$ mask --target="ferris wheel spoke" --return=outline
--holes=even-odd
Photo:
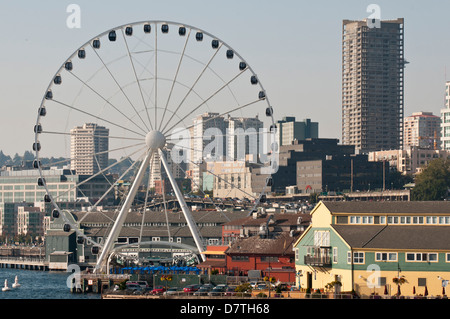
[[[132,67],[133,72],[137,85],[139,89],[140,94],[142,101],[144,109],[145,108],[148,120],[151,128],[154,129],[151,121],[150,118],[143,94],[141,84],[138,78],[136,71],[131,53],[129,49],[128,43],[124,33],[123,29],[121,29],[126,49],[129,57],[130,63]],[[149,131],[148,127],[147,128]]]
[[[171,87],[165,106],[161,121],[160,122],[158,128],[158,130],[160,130],[167,110],[168,105],[170,101],[174,86],[177,80],[178,75],[183,59],[185,55],[186,48],[190,37],[191,29],[189,29],[189,31],[186,37],[186,39],[178,64],[175,75],[173,79]]]
[[[242,105],[223,113],[213,116],[203,120],[204,121],[185,127],[186,131],[187,130],[191,128],[195,127],[202,123],[206,123],[212,120],[214,120],[222,117],[231,113],[245,108],[261,101],[260,99],[253,101],[246,104]]]
[[[107,171],[115,166],[120,164],[129,158],[125,157],[120,160],[106,167],[79,183],[71,187],[67,190],[54,197],[54,199],[56,199],[66,194],[70,191],[77,188],[82,185],[99,176],[103,174]],[[129,156],[131,156],[146,149],[146,147],[145,147],[134,152]]]
[[[217,49],[211,57],[208,62],[204,67],[188,91],[179,104],[176,109],[172,114],[172,115],[166,123],[162,129],[162,131],[164,131],[173,118],[174,115],[178,112],[180,108],[184,103],[187,98],[193,90],[194,88],[202,77],[204,73],[209,67],[220,50],[223,44],[221,43]]]
[[[144,137],[145,137],[145,135],[137,132],[128,128],[118,124],[110,121],[106,119],[88,112],[78,108],[70,105],[66,103],[53,99],[50,101],[52,101],[66,107],[89,116],[105,122],[110,124],[128,131],[141,136]]]
[[[111,135],[105,136],[101,135],[97,135],[82,133],[59,132],[53,131],[47,131],[43,130],[40,134],[47,134],[62,135],[73,136],[82,137],[86,137],[105,138],[112,139],[129,140],[142,141],[142,138],[136,138],[121,136],[109,136]]]
[[[154,54],[155,58],[154,69],[155,69],[154,76],[154,95],[155,97],[154,108],[155,114],[154,112],[155,120],[155,128],[156,130],[157,120],[158,98],[158,40],[157,23],[155,23],[155,49]]]
[[[144,132],[144,134],[148,132],[138,125],[130,118],[121,111],[107,99],[103,96],[96,90],[93,88],[79,77],[74,73],[73,72],[69,72],[69,73],[82,83],[85,86],[88,88],[102,99],[109,105],[113,108],[129,121],[135,125],[138,128]]]
[[[235,188],[237,188],[236,185],[233,184],[229,182],[225,179],[222,178],[216,174],[211,171],[212,170],[205,169],[207,172],[219,179],[223,181],[227,184]],[[257,197],[253,196],[255,195],[250,194],[245,191],[241,189],[240,190],[241,192],[251,197],[252,198],[256,199]],[[193,162],[195,161],[188,160],[189,162],[190,163],[200,167],[200,164]]]
[[[192,179],[192,184],[193,182],[196,186],[204,196],[205,199],[206,197],[206,193],[203,191],[201,187],[197,184],[193,178]],[[187,177],[187,172],[177,163],[173,161],[172,163],[174,163]],[[210,200],[212,205],[214,205],[218,211],[220,211],[220,207],[216,204],[212,198],[208,197],[207,198],[211,199]],[[227,217],[229,216],[224,215],[228,220],[229,221],[231,220]]]
[[[133,103],[132,103],[130,99],[123,89],[124,88],[120,85],[108,66],[107,65],[96,50],[93,48],[92,48],[97,56],[103,65],[114,82],[119,89],[122,94],[128,102],[133,109],[136,114],[140,119],[144,125],[147,129],[148,131],[148,127],[147,125],[140,115]],[[91,46],[92,47],[92,43]]]
[[[117,180],[122,180],[128,173],[131,170],[135,167],[136,163],[137,163],[143,159],[145,155],[145,153],[142,155],[127,168],[121,175]],[[92,206],[92,210],[93,210],[99,205],[109,192],[111,192],[116,185],[113,183],[107,191],[103,194],[101,198],[98,199],[96,203]],[[80,218],[80,222],[82,221],[84,217],[81,220]]]
[[[183,120],[187,118],[193,114],[195,112],[202,106],[206,103],[213,98],[225,88],[227,87],[241,75],[246,71],[244,70],[240,72],[235,76],[223,85],[216,91],[212,94],[200,104],[192,109],[188,114],[184,116]],[[182,122],[182,120],[181,120],[172,126],[167,130],[164,132],[167,132],[175,128],[178,124]]]
[[[58,165],[70,162],[76,160],[80,159],[89,158],[93,156],[110,153],[117,151],[124,150],[130,148],[132,148],[146,144],[144,143],[137,143],[139,144],[130,145],[117,148],[108,150],[109,151],[102,151],[85,155],[81,155],[54,162],[52,162],[48,164],[40,164],[41,169],[42,168],[48,168],[52,166]],[[70,136],[70,133],[66,133],[69,134]]]

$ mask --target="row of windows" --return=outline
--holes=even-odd
[[[428,253],[410,252],[405,254],[405,262],[438,262],[439,260],[438,253]],[[398,252],[375,252],[375,262],[398,262]],[[352,264],[365,264],[365,252],[353,252],[353,257],[351,252],[349,250],[347,253],[347,263]],[[319,248],[315,249],[312,247],[307,247],[307,256],[320,256],[324,257],[328,256],[329,252],[328,250]],[[338,248],[333,246],[332,251],[332,259],[333,263],[338,263]],[[450,253],[445,253],[445,262],[450,262]],[[299,261],[299,249],[295,249],[295,259]]]
[[[273,263],[279,262],[279,258],[276,256],[263,256],[259,258],[261,262],[275,262]],[[231,256],[231,260],[233,261],[240,262],[248,262],[249,260],[249,256]]]
[[[446,225],[450,225],[450,216],[386,216],[350,216],[349,223],[352,224],[386,224],[386,220],[388,224],[431,224],[435,225],[437,224]]]
[[[438,253],[423,253],[411,252],[405,254],[405,262],[439,262]],[[375,252],[375,261],[398,262],[398,253],[394,252]],[[353,257],[351,252],[347,252],[347,263],[360,264],[365,264],[365,252],[353,252]],[[445,262],[450,262],[450,253],[446,253],[445,258]],[[333,259],[334,263],[335,261],[334,257]]]

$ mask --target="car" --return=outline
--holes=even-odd
[[[210,284],[204,284],[200,287],[203,288],[207,288],[211,290],[215,287],[214,285],[209,283]]]
[[[259,290],[264,290],[269,288],[269,286],[265,283],[258,283],[256,289]]]
[[[208,287],[201,287],[201,288],[194,292],[193,295],[196,296],[207,296],[208,294],[212,289]]]
[[[208,296],[220,296],[224,295],[225,291],[226,291],[227,287],[226,285],[219,285],[215,287],[208,293]]]
[[[171,287],[167,289],[168,290],[163,293],[165,295],[178,295],[182,293],[183,292],[182,288],[178,287]]]
[[[158,295],[163,294],[166,290],[167,289],[163,286],[159,285],[160,286],[155,286],[153,290],[150,291],[150,294],[154,295]]]
[[[184,292],[188,293],[192,293],[200,289],[201,287],[201,285],[197,284],[192,284],[190,285],[189,285],[184,288],[183,289]]]
[[[127,287],[131,285],[138,285],[142,288],[144,289],[149,288],[149,286],[147,282],[145,281],[127,281],[126,284]]]

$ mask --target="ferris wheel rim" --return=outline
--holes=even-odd
[[[156,26],[164,24],[172,25],[183,26],[192,30],[197,30],[197,32],[201,32],[213,39],[217,39],[219,41],[227,48],[233,51],[236,56],[242,61],[246,63],[246,68],[250,71],[252,75],[256,76],[256,74],[252,68],[240,54],[226,42],[221,39],[202,29],[186,24],[172,21],[158,20],[145,20],[141,21],[123,24],[107,30],[93,37],[76,49],[62,64],[52,78],[45,92],[40,105],[39,110],[45,107],[47,91],[50,91],[54,84],[53,79],[60,74],[67,62],[72,60],[80,50],[89,45],[96,39],[106,36],[112,31],[122,30],[127,27],[148,24],[154,25]],[[54,209],[62,212],[62,210],[53,198],[46,184],[44,184],[45,190],[49,197]],[[82,237],[86,238],[85,234],[75,225],[72,225],[74,230]],[[38,163],[39,176],[44,177],[42,166]],[[35,132],[35,144],[39,145],[39,133]],[[267,106],[271,108],[269,98],[266,94],[263,100],[266,100]],[[36,160],[40,161],[40,149],[36,149]],[[259,78],[258,79],[258,84],[262,91],[266,92]],[[41,113],[38,114],[36,125],[40,124]],[[259,204],[256,201],[253,209]],[[271,113],[272,121],[274,124],[273,116]],[[158,30],[154,31],[158,33]]]

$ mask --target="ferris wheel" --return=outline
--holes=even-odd
[[[221,187],[221,193],[250,198],[252,204],[248,212],[254,211],[265,200],[272,183],[271,173],[277,169],[277,156],[278,149],[273,109],[259,78],[246,61],[228,44],[209,33],[189,25],[165,21],[142,21],[116,27],[94,37],[75,50],[59,67],[43,96],[34,129],[35,135],[33,146],[36,156],[34,167],[39,170],[38,186],[45,190],[44,201],[52,204],[52,218],[65,218],[64,231],[77,231],[78,237],[91,242],[99,255],[96,270],[104,267],[119,235],[129,211],[142,209],[144,213],[150,202],[149,195],[158,184],[160,188],[161,206],[167,215],[167,196],[164,181],[170,186],[194,239],[199,255],[204,251],[202,240],[184,194],[185,189],[179,187],[179,179],[191,179],[191,188],[203,193],[202,177],[210,178]],[[101,242],[95,242],[80,229],[79,224],[63,213],[62,202],[79,200],[82,196],[88,201],[90,213],[100,206],[113,206],[115,213],[109,232]],[[259,171],[258,175],[263,181],[257,191],[250,191],[246,181],[223,174],[223,167],[241,163],[234,172],[244,171],[248,162]],[[50,182],[49,172],[55,167],[66,168],[74,176],[66,190],[55,189]],[[126,179],[131,184],[113,203],[109,202],[120,183]],[[85,186],[99,179],[107,183],[97,191],[88,190]],[[217,206],[216,198],[204,196]],[[146,195],[137,201],[137,193]],[[58,159],[49,162],[48,158]]]

